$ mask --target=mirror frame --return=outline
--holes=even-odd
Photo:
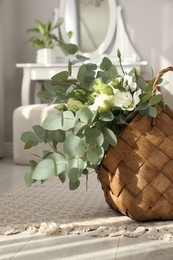
[[[116,27],[117,17],[117,7],[116,0],[106,0],[108,1],[109,9],[109,23],[107,32],[104,40],[99,46],[97,49],[91,52],[83,52],[79,50],[80,54],[81,54],[90,58],[95,58],[101,55],[106,54],[106,52],[112,41],[115,33]],[[60,0],[59,9],[59,16],[65,18],[65,10],[68,0]],[[64,42],[69,42],[69,40],[68,35],[65,28],[65,23],[63,23],[60,29],[60,31],[62,36],[62,40],[66,41]]]

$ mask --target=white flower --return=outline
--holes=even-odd
[[[140,100],[139,96],[142,92],[140,88],[139,90],[135,91],[133,95],[133,103],[131,104],[134,104],[127,109],[129,111],[135,110],[134,109],[137,105],[138,103],[139,105]]]
[[[98,94],[100,95],[96,96],[94,103],[94,104],[89,106],[90,109],[94,111],[97,111],[99,108],[107,110],[109,109],[109,105],[112,99],[112,95],[102,94]],[[107,102],[107,103],[105,102],[106,100]]]
[[[137,87],[137,86],[136,82],[133,82],[133,77],[129,76],[130,75],[126,75],[124,76],[123,87],[127,90],[129,90],[129,87],[131,91],[135,91]]]
[[[114,89],[114,95],[112,99],[112,105],[116,107],[119,107],[123,109],[125,108],[127,109],[131,104],[133,100],[132,95],[129,91],[121,91],[117,89]]]

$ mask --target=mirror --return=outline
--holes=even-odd
[[[92,58],[97,57],[105,53],[109,47],[114,36],[116,27],[116,1],[108,0],[61,0],[59,8],[59,16],[65,18],[65,23],[61,27],[61,32],[62,38],[65,42],[69,42],[67,31],[72,31],[73,35],[70,42],[77,44],[79,47],[80,52],[84,55]]]

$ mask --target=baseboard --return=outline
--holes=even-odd
[[[6,142],[5,145],[4,149],[5,151],[4,152],[5,156],[13,156],[13,143],[11,142]]]

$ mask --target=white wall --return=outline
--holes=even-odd
[[[3,1],[3,35],[5,43],[4,48],[4,71],[5,107],[5,126],[6,142],[12,141],[12,114],[14,109],[20,105],[20,93],[22,74],[22,70],[15,67],[15,63],[34,62],[35,58],[35,50],[31,44],[27,43],[27,36],[25,32],[26,29],[34,25],[34,19],[39,19],[45,21],[52,16],[52,11],[58,2],[58,0],[0,0]],[[173,54],[172,50],[173,44],[173,32],[172,28],[173,20],[173,0],[119,0],[117,1],[123,8],[123,15],[130,37],[142,59],[148,61],[148,67],[145,76],[147,80],[150,76],[150,68],[152,67],[156,74],[160,69],[173,64]],[[169,94],[169,102],[171,97]]]
[[[15,67],[15,63],[35,62],[35,54],[36,50],[27,40],[29,36],[25,34],[26,29],[35,26],[34,20],[37,19],[42,20],[40,21],[45,22],[49,19],[52,19],[53,15],[53,11],[54,7],[58,5],[58,0],[44,0],[46,1],[38,0],[1,0],[3,3],[3,35],[5,44],[3,48],[4,50],[4,74],[5,104],[5,136],[6,142],[12,142],[12,118],[13,110],[17,107],[21,105],[21,100],[20,96],[22,75],[22,70]]]
[[[1,60],[0,65],[0,157],[4,155],[4,92],[3,71],[3,41],[2,26],[2,22],[0,22],[0,62]],[[2,3],[0,0],[0,17],[2,17]]]

